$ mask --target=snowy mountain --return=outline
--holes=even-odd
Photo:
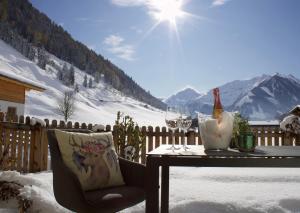
[[[241,112],[243,116],[247,117],[251,120],[255,120],[257,121],[278,119],[280,115],[281,115],[300,103],[300,80],[291,75],[284,75],[276,74],[272,76],[266,75],[259,76],[248,80],[236,80],[225,84],[221,86],[219,86],[221,94],[221,101],[224,108],[229,111],[237,111]],[[185,96],[185,94],[179,97],[174,95],[170,97],[171,101],[167,99],[166,103],[170,105],[181,105],[185,104],[190,111],[195,113],[200,112],[206,114],[212,114],[213,100],[212,89],[207,94],[203,95]]]
[[[172,95],[168,98],[163,101],[167,104],[169,105],[167,106],[183,106],[187,104],[191,101],[194,100],[199,97],[203,96],[203,94],[202,94],[191,87],[188,86],[183,89],[177,92],[173,95]]]
[[[219,87],[221,93],[221,97],[222,105],[223,105],[225,109],[229,108],[238,98],[239,97],[246,93],[255,87],[260,83],[271,76],[263,75],[258,77],[257,77],[247,80],[236,80],[225,84]],[[213,98],[212,91],[211,89],[208,93],[202,96],[197,97],[196,99],[192,100],[188,103],[188,107],[192,113],[193,112],[198,111],[207,114],[211,114],[213,103]]]
[[[238,111],[254,120],[268,120],[276,118],[290,110],[294,106],[300,104],[300,81],[295,77],[291,75],[286,76],[284,75],[276,74],[266,79],[258,85],[242,96],[237,99],[230,108],[233,110]]]
[[[85,74],[90,79],[94,80],[94,77],[74,66],[75,74],[75,82],[78,86],[79,92],[76,93],[76,110],[74,114],[70,119],[74,121],[107,124],[114,124],[116,117],[117,111],[121,111],[133,117],[136,122],[140,125],[164,125],[164,116],[163,112],[149,105],[134,99],[123,94],[109,85],[103,82],[97,83],[94,82],[93,88],[87,88],[82,86]],[[65,86],[62,82],[57,79],[57,68],[62,68],[66,63],[69,68],[70,64],[48,53],[49,58],[52,62],[51,65],[47,64],[45,70],[38,67],[36,63],[26,58],[12,47],[0,40],[0,73],[24,81],[41,85],[46,88],[46,92],[36,92],[34,91],[27,93],[25,108],[25,114],[31,116],[42,118],[55,119],[64,119],[58,114],[57,107],[57,102],[62,98],[65,91],[74,91],[73,87]]]

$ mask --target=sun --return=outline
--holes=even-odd
[[[183,2],[181,1],[183,0],[152,0],[152,5],[154,10],[153,14],[155,18],[159,23],[164,22],[168,22],[171,26],[176,27],[176,20],[183,17],[185,13],[184,12],[182,9]]]

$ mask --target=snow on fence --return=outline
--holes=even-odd
[[[30,126],[31,117],[24,118],[23,116],[6,121],[0,115],[0,156],[3,154],[5,146],[9,147],[8,151],[9,151],[8,157],[16,160],[0,166],[0,170],[7,170],[11,169],[23,172],[34,172],[46,170],[48,161],[48,143],[46,134],[46,130],[55,128],[60,129],[87,129],[92,130],[93,125],[84,123],[75,122],[74,124],[71,122],[66,123],[62,121],[51,120],[51,124],[48,119],[45,119],[46,126],[44,128],[40,125]],[[278,125],[252,125],[251,129],[257,137],[257,146],[280,146],[284,145],[293,146],[300,145],[300,137],[298,136],[287,134],[281,131]],[[165,127],[162,128],[149,126],[147,127],[144,126],[140,128],[145,137],[144,141],[146,145],[141,150],[137,150],[140,154],[139,158],[133,159],[137,162],[145,164],[146,160],[146,153],[152,150],[162,144],[171,144],[171,132]],[[175,144],[182,144],[186,140],[188,145],[198,145],[202,144],[200,136],[197,130],[190,131],[186,134],[177,130],[175,133]],[[106,125],[105,131],[112,131],[115,142],[118,135],[114,125],[113,129],[110,125]]]

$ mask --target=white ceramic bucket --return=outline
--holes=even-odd
[[[203,145],[204,145],[205,150],[219,149],[223,149],[225,150],[229,148],[230,142],[232,138],[233,124],[234,118],[232,114],[232,113],[227,112],[223,112],[222,114],[222,118],[220,122],[216,119],[211,118],[211,116],[203,116],[203,114],[198,114],[199,131]]]

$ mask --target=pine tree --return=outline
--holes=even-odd
[[[72,64],[69,71],[69,81],[70,85],[72,85],[73,86],[75,82],[75,74],[74,67]]]
[[[41,68],[44,69],[46,68],[47,60],[48,62],[48,57],[44,49],[40,48],[38,48],[38,61],[37,65]]]
[[[83,86],[86,87],[87,87],[87,75],[84,76]]]
[[[89,80],[89,86],[88,84],[89,88],[91,88],[93,87],[93,82],[91,77]]]
[[[29,47],[28,56],[27,57],[32,61],[34,61],[36,54],[35,48],[32,46]]]
[[[75,88],[74,89],[75,93],[78,93],[79,92],[79,88],[78,84],[75,84]]]
[[[63,74],[61,70],[59,69],[57,73],[57,79],[61,81],[63,80]]]
[[[99,71],[98,70],[95,74],[95,78],[94,79],[95,83],[99,83],[100,81],[100,79],[101,75]]]
[[[70,81],[70,73],[68,67],[66,63],[64,63],[63,66],[62,71],[61,69],[62,75],[62,81],[65,85],[69,86],[71,84]]]
[[[65,75],[69,70],[66,63],[64,63],[63,66],[62,70]]]

